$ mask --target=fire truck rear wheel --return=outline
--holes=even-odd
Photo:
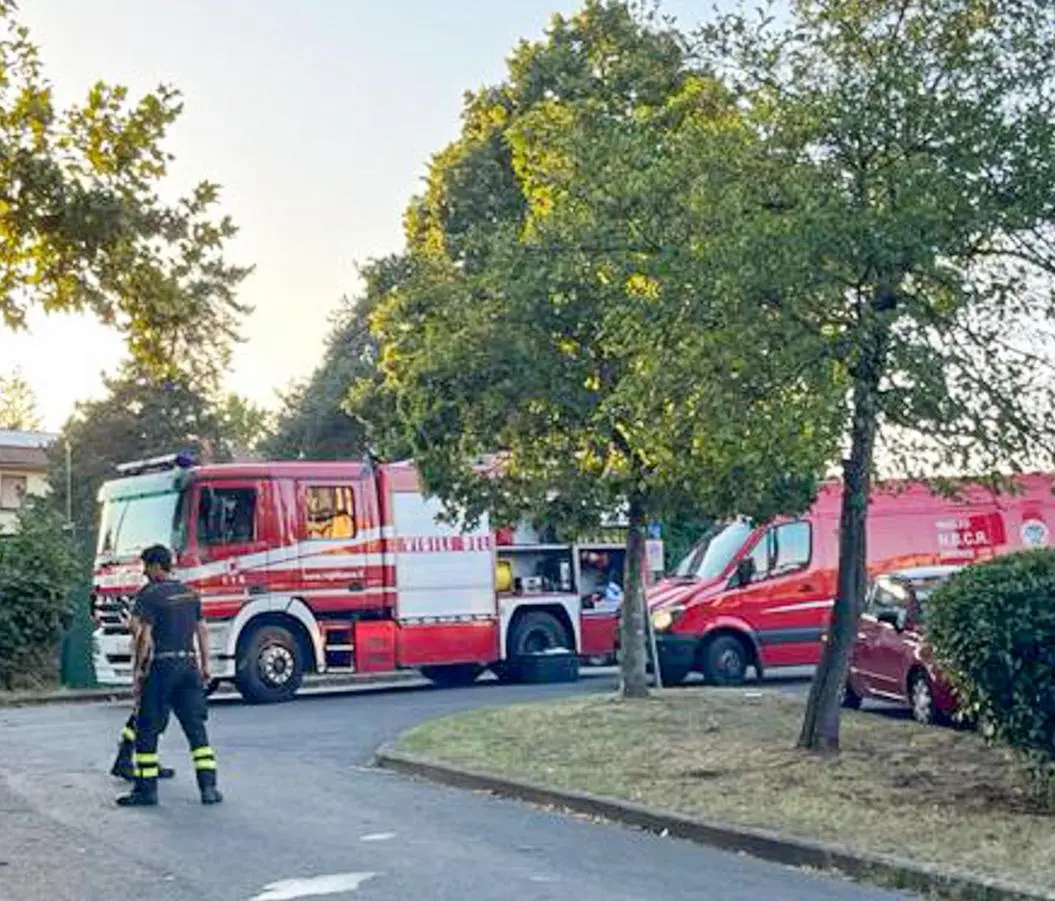
[[[457,664],[451,665],[422,667],[421,672],[424,677],[441,687],[463,687],[473,684],[483,671],[484,667],[478,664]]]
[[[237,663],[236,684],[243,697],[252,703],[276,703],[292,699],[299,688],[304,675],[304,663],[296,637],[285,627],[266,623],[254,629],[248,636]]]
[[[557,649],[574,649],[574,643],[563,624],[553,615],[545,611],[532,611],[518,615],[511,626],[507,640],[507,660],[492,666],[492,670],[501,682],[516,683],[523,681],[524,676],[522,666],[523,658],[541,654]]]

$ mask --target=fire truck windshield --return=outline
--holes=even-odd
[[[751,534],[754,528],[751,522],[745,519],[739,519],[729,523],[720,523],[709,529],[678,566],[674,573],[674,577],[709,580],[719,577]]]
[[[99,556],[124,560],[135,557],[148,546],[160,543],[172,548],[174,542],[179,496],[178,490],[109,499],[104,502],[101,517],[100,532],[97,552]]]

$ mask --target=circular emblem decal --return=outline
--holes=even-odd
[[[1049,530],[1047,526],[1043,521],[1036,519],[1030,519],[1023,522],[1020,530],[1020,534],[1023,545],[1028,548],[1037,548],[1047,546],[1049,537]]]

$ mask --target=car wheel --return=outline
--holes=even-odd
[[[707,682],[714,685],[727,687],[741,685],[745,682],[749,659],[747,651],[742,641],[731,635],[721,635],[707,642],[702,653],[702,670]]]
[[[844,683],[842,688],[840,702],[842,707],[847,709],[856,710],[860,709],[862,702],[862,698],[853,688],[848,679]]]
[[[254,629],[247,639],[237,661],[236,684],[243,697],[253,703],[273,703],[287,701],[293,698],[300,686],[304,673],[304,663],[299,645],[294,635],[285,627],[267,624]]]
[[[936,708],[933,689],[929,679],[924,673],[917,671],[910,677],[909,694],[912,716],[915,721],[923,725],[932,725],[938,722],[940,718]]]

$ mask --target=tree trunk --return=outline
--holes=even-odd
[[[867,585],[867,519],[874,448],[878,421],[878,391],[883,362],[884,337],[877,327],[873,332],[865,335],[865,348],[855,373],[850,455],[843,463],[843,492],[841,508],[837,594],[819,664],[812,684],[798,746],[804,749],[825,752],[838,752],[842,690],[847,677],[851,651],[856,637],[858,620]]]
[[[643,563],[645,554],[646,516],[644,501],[638,496],[632,496],[629,501],[629,523],[624,574],[624,596],[621,615],[620,688],[623,698],[643,698],[649,695],[646,672],[647,644],[645,595],[643,581]]]

